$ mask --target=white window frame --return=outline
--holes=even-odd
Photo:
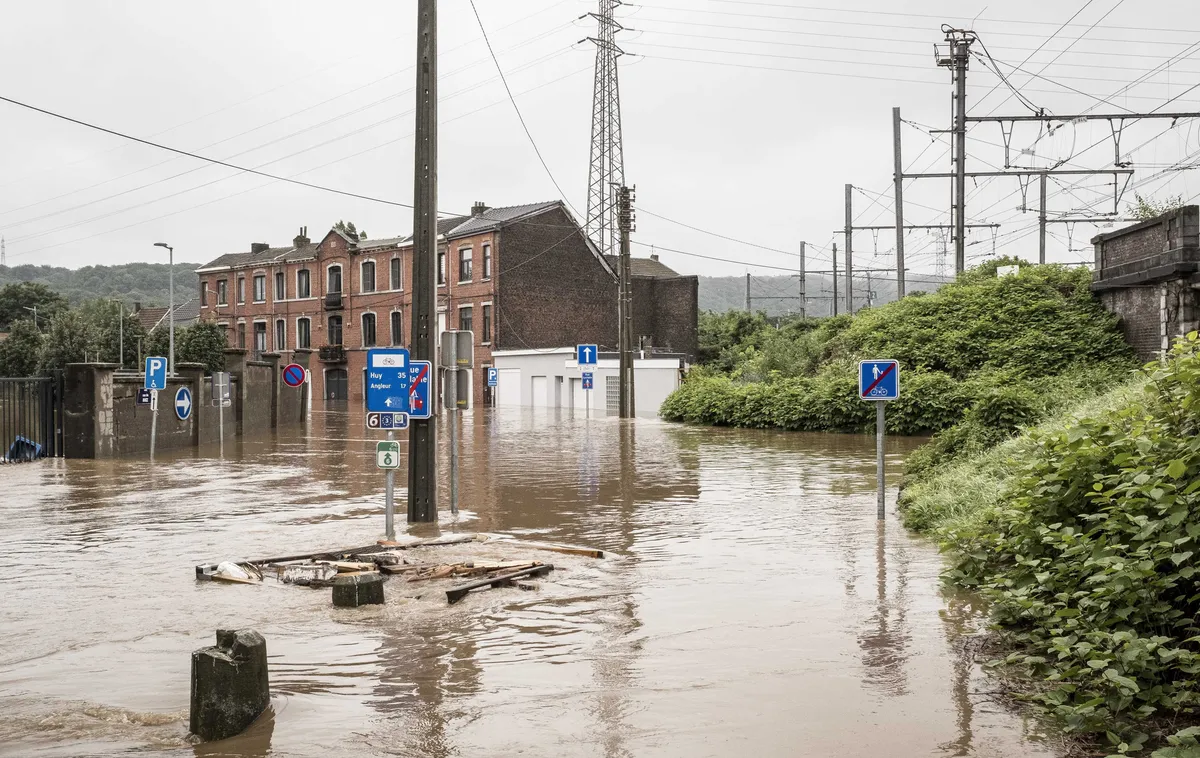
[[[456,323],[451,329],[461,329],[462,320],[461,317],[463,309],[472,309],[472,323],[470,331],[474,332],[474,320],[476,313],[474,303],[466,303],[456,306],[457,314]]]
[[[311,269],[307,268],[297,268],[295,274],[295,291],[297,300],[316,299],[312,294]],[[308,295],[304,297],[300,296],[301,289],[299,285],[299,275],[303,272],[307,274],[309,282]]]
[[[403,318],[403,308],[393,308],[389,313],[389,330],[390,346],[394,347],[403,345],[403,331],[404,327]],[[392,314],[400,313],[401,327],[401,339],[398,341],[392,327]],[[377,325],[377,332],[378,330],[378,323]]]
[[[272,287],[279,283],[279,277],[282,277],[283,288],[281,293],[276,289],[273,293],[275,296],[273,302],[287,302],[286,284],[287,280],[286,271],[282,270],[274,272]],[[282,293],[282,297],[278,296]]]
[[[490,242],[481,243],[480,274],[480,281],[489,281],[492,277],[492,273],[491,269],[495,260],[492,257],[492,246]],[[484,260],[489,261],[486,270],[483,264]]]
[[[494,334],[496,326],[494,322],[495,310],[494,312],[493,301],[489,300],[478,303],[479,313],[481,327],[483,320],[483,308],[486,307],[492,308],[493,322],[491,325],[493,334]],[[480,345],[491,345],[492,341],[490,334],[489,337],[485,342],[481,338]]]
[[[265,271],[254,271],[251,276],[251,303],[263,303],[267,302],[267,275]],[[263,284],[262,293],[263,297],[260,299],[257,297],[256,284],[255,284],[259,277],[262,277]]]
[[[325,294],[346,294],[345,268],[341,262],[332,262],[326,265]],[[329,290],[329,277],[331,269],[335,267],[339,268],[341,277],[340,288],[336,293]]]
[[[311,349],[312,341],[312,318],[309,316],[298,316],[296,319],[296,341],[297,349],[307,349]],[[300,345],[299,337],[301,333],[299,327],[300,321],[307,321],[308,323],[309,345],[305,348]]]
[[[389,281],[389,287],[388,291],[403,291],[403,266],[402,257],[399,255],[394,255],[389,260],[389,269],[388,273]],[[397,261],[400,263],[397,267],[399,281],[395,283],[392,282],[391,277],[391,261]],[[399,285],[394,287],[393,284]]]
[[[379,292],[378,281],[378,267],[374,258],[360,261],[360,294],[373,294]],[[364,289],[365,275],[365,268],[368,263],[373,267],[373,289],[369,291]]]
[[[362,347],[375,347],[379,346],[379,329],[378,318],[376,312],[372,310],[365,310],[360,313],[359,321],[360,329],[360,342]],[[375,341],[374,345],[368,346],[365,341],[365,330],[362,328],[363,318],[368,315],[372,316],[374,321]],[[345,325],[343,321],[343,333],[345,330]]]
[[[287,350],[287,322],[286,318],[276,318],[274,322],[275,332],[273,336],[275,340],[275,351],[281,353]],[[279,341],[279,328],[282,323],[283,330],[283,339]]]
[[[457,249],[458,258],[456,262],[458,269],[458,278],[457,283],[461,284],[474,282],[474,273],[475,269],[474,262],[474,250],[472,245],[465,245]],[[471,257],[471,278],[466,279],[462,278],[462,256],[464,252],[470,253]]]

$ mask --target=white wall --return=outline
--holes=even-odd
[[[531,350],[498,351],[493,354],[493,363],[498,369],[497,405],[554,408],[583,413],[585,407],[579,372],[575,362],[575,351],[572,347],[541,351]],[[671,358],[635,359],[635,403],[639,416],[657,416],[658,410],[665,398],[678,387],[680,381],[679,360]],[[594,370],[594,389],[589,395],[592,415],[604,415],[606,407],[605,387],[607,376],[618,376],[618,360],[606,357],[601,359]]]

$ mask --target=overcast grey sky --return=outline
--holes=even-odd
[[[927,131],[949,127],[950,77],[932,58],[941,23],[972,24],[993,57],[1029,101],[1054,113],[1200,110],[1200,29],[1173,29],[1174,18],[1200,28],[1176,1],[1078,0],[936,2],[873,0],[824,6],[784,0],[649,0],[622,8],[621,63],[626,175],[646,211],[761,246],[740,245],[641,213],[636,238],[681,272],[710,275],[786,273],[769,267],[794,268],[800,239],[810,242],[810,269],[828,267],[828,246],[843,223],[843,184],[854,183],[855,214],[861,224],[891,224],[892,105],[903,108],[905,161],[917,169],[949,171],[946,138]],[[414,2],[245,0],[186,4],[145,1],[21,3],[6,1],[1,95],[137,136],[288,177],[400,202],[411,202]],[[314,238],[341,217],[379,238],[409,232],[411,211],[280,183],[184,158],[1,103],[0,224],[10,264],[84,265],[162,259],[152,242],[171,242],[179,259],[201,262],[260,241],[283,245],[305,224]],[[503,91],[467,0],[442,0],[440,7],[440,207],[463,212],[476,200],[495,206],[556,199],[557,192],[536,158]],[[596,31],[585,0],[477,0],[484,23],[531,131],[570,204],[585,210],[594,48],[582,40]],[[1137,171],[1133,182],[1143,195],[1192,197],[1190,168],[1200,154],[1200,125],[1149,120],[1125,126],[1120,149]],[[968,254],[972,263],[996,251],[1036,256],[1036,213],[1022,213],[1019,182],[1006,178],[969,185],[971,221],[1002,223],[999,232],[975,231]],[[1102,169],[1115,160],[1108,122],[1087,122],[1040,134],[1037,125],[1018,125],[1012,136],[1013,164]],[[1112,212],[1112,178],[1096,177],[1050,185],[1050,211]],[[975,60],[969,77],[971,113],[1029,113],[992,72]],[[906,192],[906,221],[947,224],[948,182],[914,182]],[[1059,261],[1088,260],[1094,225],[1053,225],[1049,258]],[[969,134],[970,170],[1003,166],[1001,129],[986,123]],[[858,266],[893,267],[894,234],[855,235]],[[916,231],[908,237],[909,268],[932,273],[940,237]],[[728,263],[668,252],[664,248],[727,259]],[[1036,207],[1036,182],[1026,200]]]

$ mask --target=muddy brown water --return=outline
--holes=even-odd
[[[882,530],[875,520],[873,438],[691,428],[642,419],[633,424],[527,411],[479,411],[463,424],[462,514],[410,532],[482,531],[601,547],[610,553],[604,561],[553,555],[557,569],[536,594],[515,589],[478,593],[449,608],[438,589],[389,582],[386,607],[333,609],[327,590],[196,582],[192,570],[197,562],[367,544],[382,534],[382,480],[360,412],[318,412],[309,427],[236,444],[157,461],[51,461],[0,468],[0,756],[688,756],[1050,756],[1033,727],[991,700],[991,686],[961,644],[978,622],[968,602],[943,595],[936,577],[943,562],[933,545],[905,533],[892,508]],[[186,739],[190,650],[211,644],[217,627],[255,627],[269,640],[272,711],[238,739],[196,747]],[[895,439],[887,452],[893,480],[911,440]],[[478,555],[523,558],[530,552],[489,544]]]

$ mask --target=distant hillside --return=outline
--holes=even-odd
[[[769,316],[799,314],[801,306],[799,278],[782,274],[781,276],[751,276],[750,289],[752,310],[765,312]],[[746,277],[700,277],[699,279],[699,309],[720,312],[745,309]],[[865,275],[855,275],[854,280],[855,309],[860,308],[867,304],[868,285],[872,294],[871,303],[877,305],[896,300],[895,279],[872,276],[869,282]],[[821,274],[807,277],[807,316],[831,316],[832,278]],[[922,274],[920,282],[911,281],[907,282],[907,291],[932,291],[941,285],[931,276]],[[845,279],[838,278],[839,312],[845,312]]]
[[[85,300],[100,298],[120,298],[131,304],[138,302],[145,306],[154,305],[166,306],[169,300],[169,266],[165,264],[132,263],[116,266],[89,266],[77,269],[46,266],[24,265],[12,267],[0,266],[0,287],[9,283],[28,282],[43,283],[66,297],[74,306]],[[184,302],[198,295],[198,279],[194,271],[202,264],[190,263],[175,264],[175,294],[178,302]]]

